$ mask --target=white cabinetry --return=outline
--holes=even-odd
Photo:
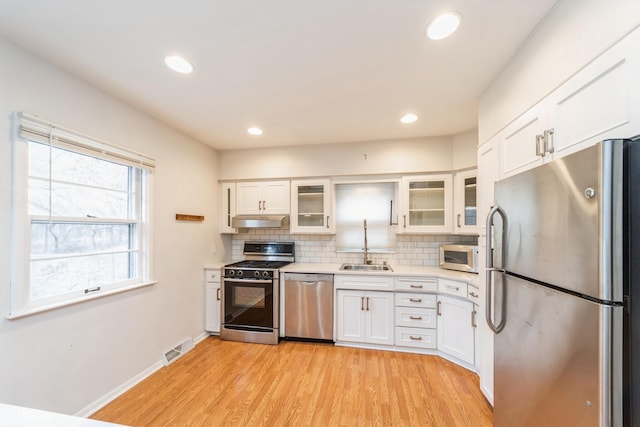
[[[449,233],[453,230],[451,226],[452,210],[452,175],[425,175],[423,176],[408,176],[402,178],[400,199],[401,211],[401,220],[398,227],[398,233]]]
[[[458,172],[454,175],[454,221],[453,225],[454,233],[459,234],[478,234],[477,199],[477,170],[466,171]]]
[[[221,191],[221,214],[220,233],[236,233],[237,229],[232,227],[232,219],[236,214],[236,183],[222,183],[220,187]]]
[[[437,349],[436,341],[437,335],[436,328],[437,324],[436,317],[436,295],[423,293],[395,293],[395,346],[401,346],[428,349]]]
[[[289,214],[290,208],[290,185],[289,181],[268,181],[264,182],[238,182],[236,185],[237,192],[236,205],[236,211],[238,215],[264,214]]]
[[[468,285],[464,283],[440,278],[438,289],[437,313],[438,319],[438,351],[471,365],[475,365],[475,343],[476,315],[474,303],[467,300],[468,294]]]
[[[216,334],[220,334],[221,312],[221,295],[220,280],[221,274],[220,269],[204,269],[205,279],[205,331]]]
[[[511,123],[499,133],[501,157],[501,175],[506,177],[590,146],[604,139],[631,137],[640,133],[640,48],[640,30],[636,30],[593,61],[545,98]]]
[[[320,180],[291,181],[291,220],[290,233],[328,234],[335,233],[335,220],[333,216],[333,206],[331,194],[331,184],[329,179],[324,179]]]
[[[337,290],[337,341],[343,341],[374,344],[394,345],[393,309],[393,292],[384,292],[349,290]]]

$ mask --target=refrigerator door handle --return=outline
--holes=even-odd
[[[493,245],[492,230],[494,215],[499,214],[502,219],[503,228],[502,239],[502,265],[504,265],[504,251],[506,240],[506,233],[505,233],[507,222],[506,213],[497,205],[492,207],[487,216],[486,229],[486,241],[487,245],[486,252],[486,310],[485,315],[488,326],[496,334],[500,333],[504,328],[506,321],[506,301],[505,296],[506,290],[503,289],[502,296],[500,319],[500,323],[496,325],[493,320],[492,316],[493,310],[493,285],[492,281],[493,277],[492,272],[499,272],[504,273],[506,270],[494,267],[493,258]]]

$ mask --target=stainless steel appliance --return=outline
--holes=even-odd
[[[496,427],[517,426],[605,426],[640,425],[640,420],[633,410],[639,408],[638,391],[640,387],[639,362],[638,315],[630,311],[630,300],[640,272],[638,244],[640,197],[639,191],[640,141],[608,140],[590,148],[495,183],[495,204],[487,219],[487,323],[495,333],[494,352],[494,421]]]
[[[440,268],[467,272],[478,273],[478,249],[477,245],[447,243],[449,244],[441,244],[439,248],[439,264]]]
[[[293,273],[284,273],[285,299],[285,337],[291,339],[297,339],[327,341],[333,342],[333,274]]]
[[[294,261],[295,247],[294,242],[245,242],[243,252],[245,260],[222,267],[223,284],[222,288],[221,317],[221,324],[220,338],[227,340],[271,344],[277,344],[279,340],[279,269]]]

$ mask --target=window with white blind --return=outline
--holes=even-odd
[[[12,138],[13,150],[12,251],[11,318],[145,285],[150,283],[149,230],[149,196],[151,176],[155,161],[147,156],[105,143],[23,113],[14,113],[12,117],[14,134]]]
[[[336,250],[344,252],[362,252],[364,248],[364,220],[367,220],[367,231],[368,249],[372,252],[394,252],[396,245],[396,229],[391,224],[393,201],[396,197],[397,187],[397,182],[371,182],[369,183],[348,183],[335,185],[336,243]]]

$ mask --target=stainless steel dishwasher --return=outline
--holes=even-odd
[[[285,286],[285,338],[322,341],[333,341],[333,274],[294,273],[284,273]]]

